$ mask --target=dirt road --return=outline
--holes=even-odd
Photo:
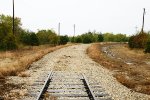
[[[32,85],[36,78],[40,76],[44,71],[45,70],[63,71],[67,71],[71,72],[71,71],[80,73],[84,73],[90,82],[92,81],[97,82],[103,86],[103,87],[110,96],[115,100],[149,100],[150,98],[150,96],[148,95],[137,93],[132,91],[119,83],[113,76],[111,72],[104,68],[100,65],[95,62],[91,59],[90,59],[86,53],[86,49],[91,45],[84,44],[80,44],[82,45],[77,45],[64,48],[61,49],[48,54],[38,61],[32,64],[30,68],[26,73],[30,75],[30,77],[24,77],[24,78],[16,76],[10,77],[8,79],[7,83],[19,85],[21,85],[21,88],[19,89],[15,89],[11,91],[7,95],[6,97],[8,97],[12,99],[17,98],[20,100],[27,99],[28,99],[28,89],[30,89],[30,85]]]

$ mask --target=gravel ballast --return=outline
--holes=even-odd
[[[86,49],[91,45],[89,44],[82,44],[80,45],[76,45],[68,47],[63,48],[55,51],[46,55],[41,59],[39,61],[35,62],[31,65],[30,69],[26,71],[27,75],[28,73],[30,77],[17,77],[19,76],[8,77],[8,79],[7,83],[20,84],[22,84],[22,88],[20,90],[16,90],[18,96],[16,98],[20,99],[18,100],[29,99],[27,90],[30,89],[30,85],[32,85],[37,78],[45,71],[52,71],[50,70],[57,71],[62,71],[83,73],[88,78],[89,82],[94,83],[99,83],[112,98],[112,99],[117,100],[150,100],[150,95],[143,94],[135,92],[129,89],[118,82],[113,76],[112,72],[95,62],[90,58],[88,56],[86,53]],[[8,96],[10,93],[7,94],[7,95]]]

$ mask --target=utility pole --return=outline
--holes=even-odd
[[[58,36],[60,36],[60,22],[58,25]]]
[[[143,8],[144,12],[143,10],[143,21],[142,26],[141,33],[143,33],[144,26],[144,22],[145,12],[145,8]]]
[[[75,35],[76,27],[74,23],[74,37]]]
[[[60,39],[60,23],[59,21],[58,28],[58,38],[57,45],[59,45]]]
[[[14,0],[13,1],[13,34],[15,34],[15,19],[14,16],[15,18],[15,13],[14,4]]]
[[[76,27],[74,23],[74,33],[73,40],[75,43],[75,35]]]

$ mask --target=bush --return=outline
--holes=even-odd
[[[76,37],[75,38],[75,43],[82,43],[82,37],[78,36]]]
[[[82,42],[85,43],[90,43],[94,42],[94,37],[92,33],[93,32],[89,32],[80,36],[82,36]]]
[[[21,43],[23,43],[25,45],[38,46],[39,44],[39,40],[35,33],[27,31],[22,33],[21,33],[19,38]]]
[[[128,44],[130,48],[134,48],[135,46],[134,40],[135,36],[131,36],[129,39]]]
[[[70,42],[75,43],[75,38],[77,37],[71,37],[69,38]]]
[[[143,32],[141,33],[140,33],[134,36],[131,36],[129,39],[129,47],[132,48],[145,48],[148,41],[148,34]]]
[[[98,42],[103,42],[104,40],[104,38],[102,34],[98,34]]]
[[[147,42],[145,50],[145,53],[150,53],[150,41],[148,42]]]
[[[60,41],[59,39],[59,44],[64,45],[65,43],[66,45],[69,40],[69,38],[66,34],[65,36],[61,36],[59,37]]]
[[[38,38],[35,33],[31,33],[33,34],[30,34],[30,45],[34,46],[38,46],[39,45],[39,41]]]
[[[24,32],[20,34],[19,39],[22,44],[26,45],[30,45],[30,33],[28,32]]]
[[[0,44],[0,49],[3,50],[13,50],[18,48],[17,42],[15,36],[13,34],[9,34],[6,36],[5,37],[1,43]]]
[[[51,30],[40,30],[37,32],[37,36],[39,40],[40,44],[56,44],[58,40],[58,38],[56,34],[56,33]]]

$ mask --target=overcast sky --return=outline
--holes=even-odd
[[[61,25],[61,34],[73,35],[73,24],[76,24],[76,34],[79,34],[84,33],[90,30],[91,31],[95,30],[98,32],[105,32],[122,33],[130,35],[130,34],[134,34],[136,30],[135,26],[139,27],[137,28],[139,31],[142,25],[142,18],[143,8],[146,8],[145,23],[145,29],[146,31],[150,30],[150,0],[15,0],[15,16],[20,17],[23,25],[22,24],[23,28],[28,29],[35,32],[39,29],[52,29],[56,31],[57,33],[58,29],[58,24],[60,21]],[[12,0],[0,0],[0,14],[11,15],[12,15]]]

